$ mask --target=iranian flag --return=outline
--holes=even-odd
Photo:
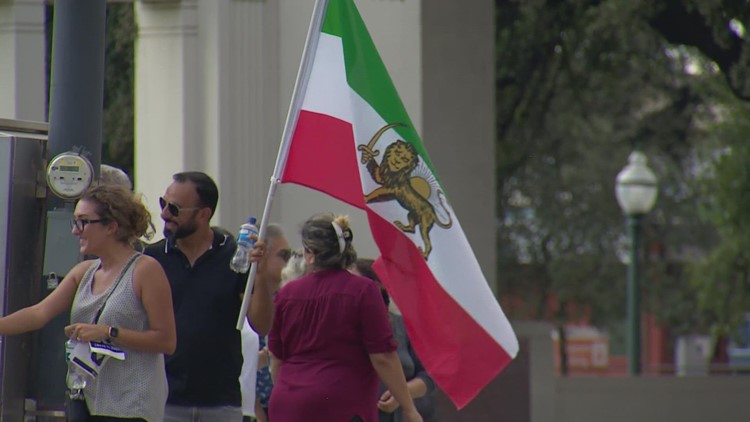
[[[277,166],[276,177],[280,182],[299,184],[325,193],[366,211],[373,237],[381,253],[375,268],[402,313],[413,346],[430,375],[459,408],[463,407],[516,356],[518,345],[514,332],[489,287],[423,146],[352,0],[317,1],[294,93]]]

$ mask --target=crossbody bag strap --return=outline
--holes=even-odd
[[[139,256],[142,254],[140,253],[136,253],[129,259],[114,282],[114,284],[105,298],[102,304],[98,310],[94,319],[94,324],[97,324],[109,299],[116,289],[122,279],[128,270]]]

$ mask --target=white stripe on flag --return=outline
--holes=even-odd
[[[442,287],[511,356],[516,356],[518,345],[515,335],[507,319],[498,316],[503,313],[483,275],[459,223],[454,214],[452,228],[444,229],[435,226],[430,233],[435,248],[428,262],[428,266]],[[329,115],[348,122],[352,122],[356,144],[366,144],[371,136],[386,123],[369,104],[349,87],[346,80],[342,41],[339,37],[322,33],[318,45],[314,63],[302,108],[309,111]],[[406,221],[406,210],[391,203],[380,203],[367,205],[374,211],[389,221]],[[377,186],[360,163],[362,187],[368,193]],[[393,130],[382,136],[376,147],[382,152],[388,144],[392,143],[397,135]],[[418,231],[414,234],[402,233],[419,246],[423,243]],[[450,246],[450,256],[441,255],[440,244]]]
[[[350,102],[351,89],[347,83],[342,42],[341,38],[327,34],[321,33],[316,52],[314,56],[315,60],[311,71],[306,94],[301,109],[328,115],[347,122],[352,122],[352,110]]]

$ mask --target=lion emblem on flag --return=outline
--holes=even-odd
[[[429,231],[436,225],[446,230],[452,226],[452,216],[445,202],[445,195],[431,171],[420,159],[417,150],[409,143],[399,139],[387,146],[380,164],[375,159],[381,152],[373,149],[381,136],[387,131],[403,124],[387,124],[377,131],[367,145],[361,144],[357,148],[361,153],[361,163],[365,165],[372,179],[380,186],[365,195],[365,203],[373,203],[395,200],[403,208],[407,210],[407,224],[397,220],[392,223],[405,233],[415,233],[417,225],[424,245],[418,248],[426,261],[433,249]],[[442,221],[438,216],[439,212],[445,217]]]

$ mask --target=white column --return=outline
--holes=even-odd
[[[207,171],[215,177],[220,189],[220,205],[215,222],[231,230],[235,229],[250,215],[261,217],[281,135],[278,93],[278,4],[274,1],[246,0],[206,0],[201,2],[200,24],[205,71],[204,77],[205,95],[205,125],[204,164]]]
[[[495,61],[494,2],[490,0],[474,0],[470,2],[457,2],[453,0],[431,0],[422,15],[422,100],[424,108],[424,127],[423,138],[452,206],[473,249],[490,287],[496,292],[496,247],[495,102]]]
[[[159,234],[161,230],[157,200],[171,180],[171,175],[182,170],[203,170],[201,163],[203,154],[204,135],[203,130],[203,98],[201,58],[199,54],[198,19],[198,0],[178,1],[139,1],[134,4],[138,29],[135,52],[135,189],[145,195]]]
[[[45,106],[46,102],[45,51],[44,2],[37,0],[0,0],[0,94],[0,118],[12,118],[24,120],[46,121]]]
[[[172,173],[187,170],[205,171],[217,182],[220,192],[219,207],[212,223],[233,230],[251,214],[261,216],[280,137],[278,94],[278,50],[276,43],[278,28],[277,5],[273,2],[254,0],[141,1],[136,3],[139,30],[136,52],[136,189],[148,195],[154,216],[157,212],[154,202],[171,180]]]

